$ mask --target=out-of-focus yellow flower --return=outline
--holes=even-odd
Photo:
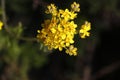
[[[54,15],[57,15],[57,9],[55,5],[53,4],[49,4],[51,5],[47,6],[47,10],[45,12],[48,14],[52,13],[50,14]]]
[[[79,6],[80,8],[80,4],[77,4],[75,1],[72,5],[71,3],[71,10],[74,12],[79,12],[80,10]]]
[[[76,56],[77,54],[77,48],[76,48],[72,45],[71,44],[67,50],[66,48],[66,52],[67,54]]]
[[[0,30],[2,30],[3,24],[4,23],[0,21]]]
[[[91,23],[87,21],[86,21],[84,25],[82,25],[80,30],[79,33],[81,38],[85,38],[86,36],[90,36],[90,32],[87,31],[91,30]]]

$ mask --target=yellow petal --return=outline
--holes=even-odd
[[[0,21],[0,30],[2,30],[3,22]]]

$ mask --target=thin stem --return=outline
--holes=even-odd
[[[8,27],[7,22],[6,16],[6,12],[5,8],[6,10],[5,4],[5,0],[1,0],[2,13],[2,20],[3,18],[4,27],[6,31],[10,36],[20,40],[29,41],[37,41],[37,39],[36,38],[32,38],[22,37],[17,37],[13,34],[15,33],[12,33]]]
[[[30,42],[34,41],[37,41],[37,38],[33,38],[23,37],[18,37],[17,39],[25,41],[32,41]]]
[[[1,0],[2,13],[2,17],[4,25],[5,30],[11,35],[13,35],[9,29],[7,23],[6,15],[5,6],[5,0]]]
[[[93,79],[91,80],[95,80],[107,75],[108,74],[109,74],[114,71],[118,69],[119,69],[120,65],[120,60],[118,61],[113,63],[101,69],[94,75],[93,74]]]

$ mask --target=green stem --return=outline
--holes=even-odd
[[[30,42],[34,41],[37,41],[37,38],[33,38],[23,37],[18,37],[17,39],[25,41],[32,41]]]

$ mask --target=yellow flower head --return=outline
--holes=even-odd
[[[81,38],[85,38],[86,36],[90,36],[90,32],[87,31],[91,30],[91,23],[87,21],[86,21],[84,25],[82,25],[80,30],[79,31],[80,36]]]
[[[66,48],[66,52],[67,54],[76,56],[77,54],[77,48],[76,48],[72,45],[71,44],[67,50]]]
[[[2,30],[3,24],[4,23],[0,21],[0,30]]]
[[[72,5],[71,3],[71,10],[74,12],[79,12],[80,10],[79,6],[80,8],[80,4],[78,4],[75,2],[74,1]]]
[[[47,14],[51,14],[52,15],[51,19],[49,19],[45,20],[43,24],[41,25],[42,27],[42,29],[37,31],[38,32],[37,36],[38,40],[41,40],[44,44],[44,45],[48,47],[48,49],[52,50],[53,49],[59,49],[59,51],[63,51],[61,50],[66,49],[66,52],[67,54],[76,56],[77,54],[77,47],[76,49],[73,45],[74,41],[74,36],[77,32],[76,30],[77,26],[78,25],[74,23],[74,19],[77,17],[77,13],[75,13],[80,11],[79,5],[80,7],[80,5],[75,2],[71,5],[71,11],[68,9],[64,9],[66,10],[61,9],[57,10],[56,6],[54,4],[50,4],[47,8],[46,12]],[[79,33],[80,33],[81,37],[84,38],[85,36],[89,36],[89,32],[86,32],[90,30],[89,27],[90,29],[90,23],[86,22],[85,21],[85,25],[83,25]]]
[[[47,6],[47,10],[45,12],[48,14],[57,15],[57,9],[55,5],[53,4],[49,4],[51,5]]]

